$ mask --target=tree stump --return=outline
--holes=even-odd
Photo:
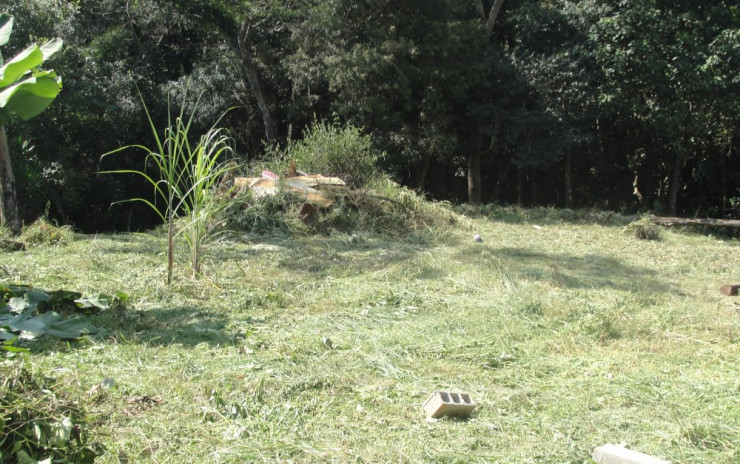
[[[720,292],[725,295],[730,296],[736,296],[740,291],[740,284],[735,284],[733,285],[724,285],[720,288]]]

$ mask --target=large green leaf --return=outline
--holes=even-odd
[[[98,328],[91,324],[87,318],[83,317],[75,317],[75,318],[64,320],[51,324],[46,327],[46,335],[62,338],[79,338],[85,335],[92,335],[100,333],[102,329]]]
[[[0,329],[0,340],[2,340],[2,343],[0,343],[0,349],[9,353],[25,353],[29,351],[28,349],[21,347],[14,346],[14,344],[18,339],[18,337],[12,334],[5,332]],[[0,419],[0,433],[2,430],[2,419]],[[10,338],[5,336],[10,335]]]
[[[42,302],[47,302],[51,299],[50,295],[46,292],[35,288],[31,288],[24,294],[24,298],[30,303],[35,306]]]
[[[40,49],[43,55],[44,62],[48,59],[62,48],[63,44],[63,40],[59,38],[48,40],[48,41],[41,45]]]
[[[51,71],[46,71],[9,87],[0,92],[0,108],[4,108],[16,114],[24,120],[28,120],[39,114],[50,105],[61,90],[62,84],[61,78]]]
[[[10,14],[4,13],[0,15],[0,46],[5,45],[9,40],[13,27],[14,19]]]
[[[9,300],[8,304],[11,308],[11,312],[16,314],[20,314],[28,308],[32,306],[29,301],[22,297],[14,297]]]
[[[45,334],[47,323],[44,316],[30,317],[24,314],[17,317],[7,325],[13,332],[20,332],[20,339],[34,339]]]
[[[44,55],[39,46],[34,44],[30,46],[3,65],[0,69],[0,89],[14,83],[26,73],[42,64],[44,60]]]
[[[103,310],[110,309],[112,304],[116,298],[121,299],[121,295],[117,294],[112,297],[108,295],[102,294],[97,294],[83,297],[79,299],[75,300],[75,302],[79,308],[84,309],[97,308]],[[127,295],[121,294],[126,296],[127,299]]]

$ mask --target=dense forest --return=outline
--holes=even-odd
[[[244,163],[279,153],[289,140],[299,140],[313,124],[326,123],[359,128],[383,154],[382,167],[393,178],[434,198],[459,202],[557,206],[571,208],[593,207],[625,212],[649,211],[690,216],[740,218],[740,8],[735,0],[173,0],[0,0],[0,9],[15,16],[13,35],[1,52],[6,59],[34,42],[58,36],[65,46],[44,65],[63,77],[63,90],[47,110],[30,121],[13,120],[7,127],[21,216],[27,223],[47,211],[53,219],[89,231],[137,228],[152,220],[151,214],[127,204],[111,208],[112,202],[144,194],[134,178],[98,175],[101,169],[141,168],[141,157],[134,152],[101,161],[102,154],[126,144],[149,142],[151,134],[141,100],[145,101],[157,124],[164,123],[169,103],[203,95],[195,125],[206,130],[225,110],[232,108],[220,122],[233,136],[237,153]]]

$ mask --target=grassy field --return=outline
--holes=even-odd
[[[67,245],[35,247],[26,252],[2,253],[0,279],[50,290],[61,288],[89,293],[125,291],[132,297],[126,308],[94,318],[109,331],[103,338],[70,343],[51,339],[36,341],[25,358],[28,368],[51,377],[90,414],[91,435],[108,450],[96,463],[395,462],[585,463],[595,446],[615,442],[676,463],[733,464],[740,462],[740,299],[720,294],[719,286],[740,281],[739,242],[695,234],[662,230],[663,241],[639,240],[611,221],[565,220],[556,214],[506,210],[460,219],[450,226],[401,237],[354,234],[291,238],[237,237],[211,245],[201,281],[191,281],[182,267],[172,287],[165,286],[164,239],[146,234],[80,236]],[[480,406],[470,420],[426,420],[421,404],[438,388],[466,390]],[[112,378],[112,388],[95,387]]]

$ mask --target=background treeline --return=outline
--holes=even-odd
[[[360,128],[385,155],[382,167],[397,180],[443,200],[571,207],[595,207],[631,212],[644,210],[689,215],[740,217],[740,7],[732,0],[504,0],[383,0],[0,0],[0,9],[16,16],[14,35],[2,54],[9,57],[30,43],[48,37],[63,37],[66,47],[47,64],[64,77],[64,89],[52,106],[36,119],[7,127],[14,161],[21,213],[28,222],[48,209],[51,217],[87,231],[136,228],[149,224],[152,215],[129,204],[109,208],[117,200],[146,194],[145,186],[125,176],[98,176],[98,169],[142,168],[142,157],[133,152],[100,163],[100,155],[127,143],[149,144],[151,138],[138,91],[162,126],[169,98],[178,105],[187,85],[189,99],[205,92],[196,123],[207,129],[226,108],[235,107],[223,120],[245,162],[276,153],[318,121]]]

